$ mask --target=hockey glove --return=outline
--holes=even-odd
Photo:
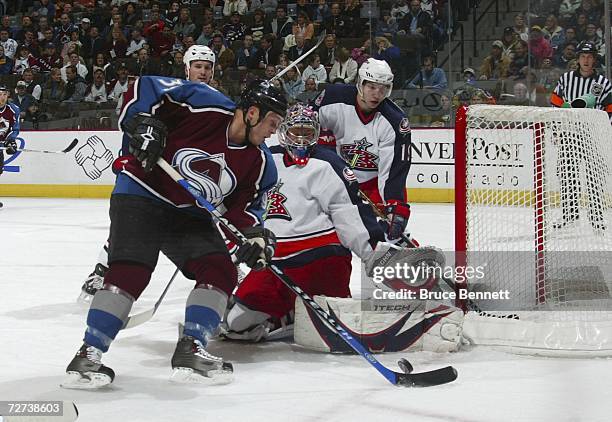
[[[136,157],[141,162],[145,172],[151,171],[161,156],[166,145],[167,132],[167,128],[164,123],[157,119],[141,113],[139,113],[123,125],[125,133],[130,137],[129,146],[130,153]]]
[[[410,206],[406,203],[401,202],[394,200],[387,201],[385,208],[385,214],[387,215],[388,223],[387,236],[389,240],[394,240],[399,238],[404,233],[410,216]]]
[[[17,144],[15,140],[13,139],[9,139],[4,141],[4,144],[5,150],[7,154],[12,155],[16,153],[17,151]]]
[[[267,229],[259,227],[254,227],[245,230],[244,233],[248,240],[240,246],[236,252],[236,257],[239,262],[243,262],[252,269],[259,270],[264,269],[273,257],[276,244],[276,239],[274,233]]]

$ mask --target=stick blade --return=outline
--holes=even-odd
[[[75,138],[65,149],[60,152],[66,153],[71,151],[78,143],[79,142],[77,138]]]
[[[427,387],[440,385],[452,382],[452,381],[456,380],[458,375],[456,369],[451,366],[447,366],[436,370],[419,373],[396,373],[396,380],[395,385],[407,387]]]
[[[143,324],[148,321],[152,318],[154,314],[156,309],[154,308],[135,315],[129,316],[127,321],[123,329],[129,329]]]

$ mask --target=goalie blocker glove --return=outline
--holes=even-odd
[[[136,157],[141,162],[143,167],[146,172],[150,172],[156,164],[158,159],[160,158],[166,145],[167,135],[167,128],[164,123],[157,119],[140,112],[127,122],[123,123],[123,129],[130,139],[129,144],[130,153]]]
[[[273,232],[267,229],[259,227],[253,227],[244,230],[243,234],[248,240],[240,246],[236,252],[236,256],[239,262],[243,262],[252,269],[259,270],[265,268],[273,256],[276,245],[276,238]]]
[[[410,214],[410,208],[409,204],[394,200],[389,200],[385,206],[385,213],[388,219],[388,223],[387,236],[389,240],[399,239],[406,229]]]
[[[4,143],[5,150],[8,155],[12,155],[16,153],[17,151],[17,144],[15,140],[13,139],[8,139],[10,140],[5,140]]]

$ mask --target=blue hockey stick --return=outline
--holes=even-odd
[[[398,363],[403,372],[395,372],[385,367],[356,339],[349,333],[327,312],[296,284],[276,265],[272,264],[269,267],[273,273],[277,277],[291,290],[303,300],[308,307],[318,314],[320,318],[354,350],[365,359],[392,384],[411,387],[423,387],[439,385],[454,381],[457,377],[457,372],[453,367],[449,366],[436,370],[419,373],[412,373],[412,365],[405,359],[401,359]],[[248,240],[233,224],[226,220],[212,204],[206,200],[198,189],[193,186],[184,178],[164,159],[160,158],[157,163],[168,175],[190,193],[199,204],[209,212],[213,220],[232,233],[236,238],[238,246],[244,243]]]

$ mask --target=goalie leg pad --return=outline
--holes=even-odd
[[[315,300],[323,309],[328,310],[335,319],[367,348],[373,353],[382,352],[419,351],[449,352],[457,350],[460,344],[463,318],[463,312],[459,309],[434,302],[414,301],[409,302],[403,301],[390,301],[360,300],[349,298],[335,298],[316,296]],[[296,306],[294,338],[297,344],[313,350],[335,353],[353,352],[343,341],[320,320],[318,316],[298,301]]]

